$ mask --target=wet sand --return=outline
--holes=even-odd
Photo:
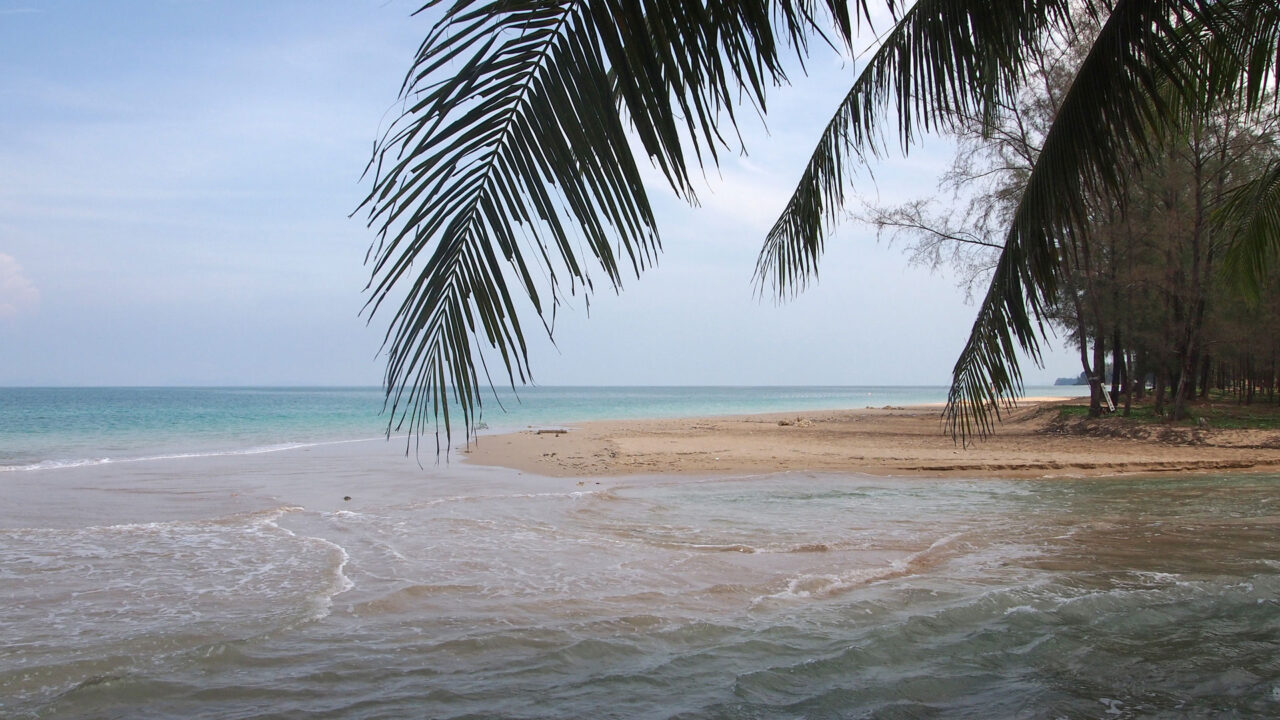
[[[1058,406],[1069,401],[1030,398],[1006,416],[992,436],[963,447],[942,431],[940,405],[697,418],[584,422],[565,426],[529,428],[516,433],[481,437],[466,451],[470,463],[504,467],[551,477],[618,476],[644,474],[735,474],[806,470],[853,472],[881,475],[957,477],[1059,477],[1192,472],[1259,472],[1280,470],[1280,431],[1133,425],[1116,420],[1089,423],[1059,420]]]

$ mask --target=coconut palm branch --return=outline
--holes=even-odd
[[[1090,197],[1120,195],[1124,178],[1120,168],[1132,166],[1156,147],[1163,130],[1193,103],[1187,94],[1197,86],[1203,50],[1200,34],[1185,31],[1190,24],[1199,22],[1198,7],[1193,3],[1122,0],[1115,4],[1067,91],[1045,138],[1014,214],[1000,258],[967,341],[955,365],[944,420],[952,435],[962,440],[987,434],[1023,388],[1017,349],[1039,362],[1045,310],[1053,301],[1063,276],[1073,272],[1070,253],[1061,252],[1067,241],[1088,242]]]
[[[1220,23],[1207,62],[1228,70],[1218,74],[1226,76],[1212,92],[1223,94],[1226,100],[1240,102],[1250,111],[1274,109],[1280,98],[1280,6],[1272,2],[1239,2],[1215,18]],[[1222,260],[1222,272],[1229,281],[1252,299],[1257,300],[1269,272],[1280,259],[1280,160],[1273,159],[1256,175],[1229,191],[1216,215],[1218,221],[1233,232]],[[1238,85],[1243,91],[1232,95]]]
[[[1246,111],[1257,111],[1276,104],[1280,83],[1280,5],[1270,0],[1225,0],[1211,6],[1203,15],[1207,37],[1205,64],[1214,69],[1201,93],[1213,103],[1244,103]]]
[[[1086,198],[1092,193],[1118,191],[1122,179],[1116,170],[1147,151],[1161,124],[1177,114],[1179,94],[1193,85],[1196,37],[1184,29],[1199,20],[1201,8],[1194,0],[1120,0],[1109,9],[1093,7],[1106,18],[1046,137],[1007,234],[1001,256],[967,342],[955,366],[944,419],[953,435],[962,439],[990,432],[1002,409],[1022,388],[1018,349],[1038,359],[1044,309],[1052,300],[1066,267],[1059,247],[1067,237],[1081,235],[1089,225]],[[921,1],[907,12],[864,69],[827,128],[788,205],[767,238],[758,261],[756,278],[761,288],[770,283],[780,297],[799,291],[815,275],[824,239],[843,204],[851,153],[860,161],[879,148],[872,133],[886,106],[899,111],[898,135],[905,147],[916,129],[949,128],[952,117],[981,117],[1017,89],[1026,62],[1046,33],[1071,32],[1070,3],[962,3]],[[949,82],[926,85],[916,82],[922,65]],[[936,28],[938,16],[956,20]]]
[[[1235,285],[1243,289],[1248,297],[1257,300],[1269,274],[1275,268],[1280,255],[1280,160],[1272,160],[1258,176],[1245,182],[1228,192],[1218,213],[1220,221],[1228,227],[1236,229],[1223,257],[1222,273]]]
[[[769,287],[779,300],[801,292],[817,275],[825,239],[839,220],[858,168],[884,151],[884,121],[896,113],[898,139],[905,150],[920,132],[952,129],[957,116],[988,117],[1001,100],[1017,91],[1029,52],[1047,31],[1066,32],[1070,27],[1070,0],[921,0],[913,5],[883,38],[828,123],[788,203],[766,237],[756,265],[755,282],[762,295]]]
[[[944,418],[953,436],[962,439],[991,432],[1003,406],[1007,409],[1023,387],[1014,344],[1038,361],[1044,311],[1052,301],[1062,278],[1073,272],[1071,254],[1059,252],[1066,241],[1088,242],[1089,220],[1087,197],[1120,197],[1124,180],[1121,168],[1141,163],[1172,129],[1218,107],[1241,107],[1253,113],[1261,109],[1276,78],[1280,9],[1269,0],[1139,2],[1117,1],[1067,93],[1044,142],[1017,209],[999,261],[969,337],[956,364]],[[1280,243],[1280,198],[1273,175],[1266,173],[1235,194],[1235,225],[1244,228],[1229,259],[1245,287],[1258,277]]]
[[[469,433],[480,407],[478,363],[489,381],[484,345],[496,351],[512,384],[529,379],[526,344],[518,308],[526,301],[547,324],[566,293],[593,292],[591,268],[598,265],[613,289],[652,263],[661,244],[630,142],[634,141],[680,195],[695,200],[688,173],[692,165],[714,164],[737,126],[736,110],[743,102],[764,113],[768,86],[786,81],[782,58],[789,47],[803,60],[813,41],[850,46],[853,17],[871,17],[865,0],[654,0],[643,4],[611,0],[432,0],[423,10],[444,13],[422,45],[402,92],[407,108],[374,149],[372,191],[363,204],[379,237],[371,251],[370,314],[389,302],[397,305],[386,337],[389,359],[385,383],[393,425],[421,431],[432,418],[449,436],[451,399]],[[1118,169],[1146,153],[1171,117],[1260,78],[1242,68],[1275,68],[1275,44],[1254,27],[1232,46],[1213,34],[1248,17],[1268,18],[1267,0],[1119,0],[1085,6],[1106,19],[1043,144],[968,342],[956,364],[946,417],[953,434],[989,433],[1002,404],[1022,387],[1016,352],[1020,348],[1038,359],[1043,315],[1069,265],[1062,243],[1085,236],[1088,193],[1115,192],[1121,183]],[[922,0],[906,10],[887,0],[895,23],[829,124],[794,195],[761,252],[756,281],[785,297],[815,275],[824,237],[844,201],[850,167],[880,152],[883,120],[896,114],[898,137],[905,150],[918,132],[946,128],[955,114],[984,116],[1019,87],[1026,54],[1042,33],[1070,31],[1069,0]],[[1215,40],[1224,70],[1205,71],[1203,37]]]
[[[373,316],[388,302],[396,306],[384,342],[388,355],[385,385],[390,430],[407,427],[416,438],[434,421],[439,452],[441,427],[449,444],[453,421],[460,418],[469,438],[481,408],[480,373],[492,384],[483,346],[496,351],[511,385],[529,380],[527,345],[520,307],[527,302],[547,328],[565,292],[589,294],[594,288],[590,266],[596,264],[614,290],[620,288],[624,273],[638,274],[654,262],[661,240],[630,143],[632,135],[677,192],[692,200],[689,166],[717,160],[718,149],[727,146],[720,130],[736,128],[735,109],[742,98],[764,111],[766,87],[785,81],[782,56],[789,46],[802,56],[823,27],[835,27],[834,40],[847,43],[853,34],[846,3],[835,0],[761,0],[738,2],[583,0],[432,0],[421,11],[444,13],[423,42],[401,91],[406,109],[377,144],[369,168],[374,186],[362,205],[379,236],[367,256],[373,270],[366,309]]]

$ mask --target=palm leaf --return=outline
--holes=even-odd
[[[1268,104],[1274,105],[1280,85],[1280,76],[1276,72],[1280,67],[1280,5],[1272,0],[1228,0],[1210,5],[1200,16],[1201,32],[1207,37],[1205,57],[1205,82],[1198,96],[1207,98],[1213,103],[1243,103],[1246,110],[1256,112]]]
[[[954,367],[944,421],[953,435],[963,440],[991,433],[993,422],[1023,389],[1016,349],[1022,349],[1038,362],[1043,313],[1057,292],[1062,275],[1072,272],[1069,255],[1060,252],[1065,241],[1087,242],[1090,197],[1100,193],[1117,197],[1123,184],[1122,169],[1149,153],[1164,126],[1175,120],[1176,110],[1167,100],[1170,91],[1187,92],[1196,87],[1202,51],[1195,35],[1180,31],[1199,10],[1193,3],[1122,0],[1116,3],[1071,84],[1047,134],[1019,202],[996,269],[968,339]],[[1194,104],[1186,97],[1179,107]]]
[[[754,278],[759,292],[770,286],[779,300],[798,293],[816,276],[824,242],[844,205],[855,169],[883,151],[882,123],[887,115],[896,114],[898,139],[905,150],[918,132],[950,129],[957,116],[988,117],[1000,100],[1017,91],[1027,54],[1044,32],[1070,28],[1069,0],[922,0],[914,4],[888,32],[830,119],[784,211],[770,230],[758,258]]]
[[[566,293],[593,292],[592,265],[599,268],[616,291],[625,271],[636,275],[653,262],[660,247],[656,225],[629,141],[628,128],[676,191],[692,199],[686,148],[692,148],[696,162],[716,161],[723,127],[737,127],[733,109],[742,98],[763,110],[767,86],[784,81],[781,53],[789,46],[802,55],[825,19],[833,23],[838,39],[847,43],[852,33],[847,5],[837,0],[714,1],[652,0],[644,4],[614,0],[432,0],[419,11],[444,12],[422,44],[401,91],[407,109],[379,141],[369,167],[374,185],[362,205],[379,236],[368,253],[372,270],[366,311],[373,315],[390,302],[395,308],[384,342],[389,357],[384,379],[389,429],[409,429],[415,438],[434,421],[439,452],[442,427],[447,448],[453,422],[460,419],[469,438],[481,408],[481,374],[492,385],[485,352],[495,352],[511,385],[530,379],[521,307],[527,302],[546,327]]]
[[[1062,239],[1087,227],[1087,193],[1120,187],[1119,165],[1146,150],[1152,125],[1173,113],[1161,98],[1164,87],[1188,88],[1185,57],[1170,57],[1171,40],[1196,10],[1193,0],[1122,0],[1113,7],[1050,129],[1015,215],[992,280],[967,343],[955,367],[945,416],[953,435],[987,434],[999,415],[999,401],[1014,397],[1022,386],[1016,351],[1019,347],[1038,359],[1042,311],[1056,291],[1062,266],[1057,248]],[[860,74],[828,126],[788,204],[768,236],[757,263],[756,280],[761,291],[769,283],[780,298],[799,291],[815,276],[824,238],[844,202],[852,164],[880,151],[879,124],[889,108],[897,111],[899,140],[905,149],[919,130],[948,129],[956,117],[985,117],[1018,90],[1027,61],[1045,33],[1071,31],[1069,2],[953,2],[922,0],[903,16]]]
[[[1227,227],[1236,229],[1223,256],[1222,274],[1234,285],[1244,290],[1247,296],[1256,301],[1267,278],[1280,258],[1280,160],[1272,160],[1257,176],[1228,191],[1217,213],[1217,220]]]
[[[1216,102],[1251,114],[1275,110],[1280,83],[1280,6],[1270,0],[1236,0],[1214,6],[1205,18],[1207,41],[1205,66],[1214,69],[1206,78],[1200,92]],[[1225,279],[1254,302],[1258,299],[1268,274],[1280,258],[1280,161],[1273,159],[1256,175],[1228,191],[1214,214],[1214,221],[1230,234],[1220,271]]]
[[[451,403],[455,405],[469,434],[479,408],[476,337],[496,348],[510,380],[528,378],[527,346],[517,310],[517,291],[540,313],[560,303],[560,277],[567,277],[571,292],[592,287],[580,257],[584,247],[595,257],[612,285],[620,284],[622,270],[612,244],[616,238],[635,273],[651,261],[658,247],[653,217],[617,114],[584,117],[576,108],[613,104],[606,71],[599,61],[591,18],[582,2],[552,2],[457,5],[424,42],[403,92],[411,107],[385,137],[374,160],[374,187],[365,203],[380,235],[373,249],[370,312],[376,312],[397,287],[403,293],[388,331],[387,402],[395,426],[420,432],[430,417],[443,422],[448,442]],[[438,70],[465,57],[462,67],[441,81]]]

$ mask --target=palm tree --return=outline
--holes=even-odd
[[[867,0],[494,0],[431,0],[419,11],[444,13],[421,45],[401,90],[406,109],[377,144],[369,167],[374,187],[362,205],[378,237],[371,249],[370,313],[395,305],[386,338],[388,361],[385,384],[392,425],[419,433],[434,423],[449,439],[453,406],[469,436],[480,406],[481,376],[492,385],[489,362],[496,354],[510,383],[529,379],[522,313],[535,312],[547,329],[564,294],[594,291],[593,265],[613,289],[651,264],[662,244],[631,143],[636,142],[679,195],[694,200],[690,168],[717,162],[743,103],[764,113],[769,88],[786,82],[787,55],[803,60],[823,46],[850,52],[857,29],[870,24],[873,7]],[[824,131],[786,208],[764,241],[755,276],[760,288],[783,299],[801,290],[816,274],[824,242],[853,188],[849,171],[886,151],[890,135],[906,148],[922,133],[948,130],[957,116],[982,117],[1017,91],[1039,42],[1049,34],[1073,32],[1073,12],[1094,13],[1101,28],[1043,143],[966,346],[956,364],[946,414],[952,432],[963,438],[990,432],[1001,409],[1021,388],[1017,348],[1038,359],[1043,315],[1069,268],[1060,247],[1085,232],[1089,194],[1116,192],[1122,181],[1115,168],[1149,153],[1164,129],[1217,99],[1242,95],[1257,108],[1275,79],[1280,12],[1271,0],[1028,0],[884,0],[893,20]],[[1254,222],[1254,256],[1265,259],[1275,230],[1273,193],[1241,191],[1240,215],[1273,220]]]

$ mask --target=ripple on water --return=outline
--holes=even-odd
[[[5,613],[0,614],[0,637],[18,638],[0,658],[0,684],[6,688],[4,704],[22,704],[114,681],[138,667],[162,665],[185,653],[209,653],[221,643],[255,636],[328,615],[333,596],[352,587],[343,570],[350,559],[343,548],[328,540],[297,535],[277,524],[280,518],[301,508],[284,507],[205,521],[136,524],[67,529],[0,529],[0,558],[6,597]]]
[[[1280,549],[1264,500],[1275,485],[1243,480],[1220,496],[1216,479],[1171,482],[1167,499],[1159,480],[1055,483],[985,481],[937,483],[794,474],[781,478],[615,487],[605,494],[474,492],[444,486],[436,500],[321,513],[290,511],[168,526],[162,531],[94,529],[70,537],[70,552],[39,554],[44,537],[25,538],[0,568],[35,578],[46,561],[54,584],[83,593],[101,634],[177,644],[171,661],[146,666],[100,637],[79,660],[49,640],[48,659],[79,685],[40,710],[47,714],[81,718],[99,706],[130,717],[146,697],[146,710],[162,715],[386,717],[676,717],[689,718],[898,717],[1014,717],[1277,716],[1280,711]],[[116,619],[93,592],[102,584],[123,597],[153,591],[170,609],[152,619],[138,602]],[[320,622],[306,623],[316,598],[331,598],[349,575],[356,583]],[[197,646],[182,633],[216,617],[224,624],[221,641]],[[247,607],[217,602],[238,574]],[[170,535],[190,540],[182,561],[148,548],[182,544]],[[32,602],[68,607],[72,601],[27,589]],[[76,567],[99,573],[83,583],[76,580]],[[233,570],[222,578],[204,578],[221,564]],[[154,562],[156,574],[134,567]]]

